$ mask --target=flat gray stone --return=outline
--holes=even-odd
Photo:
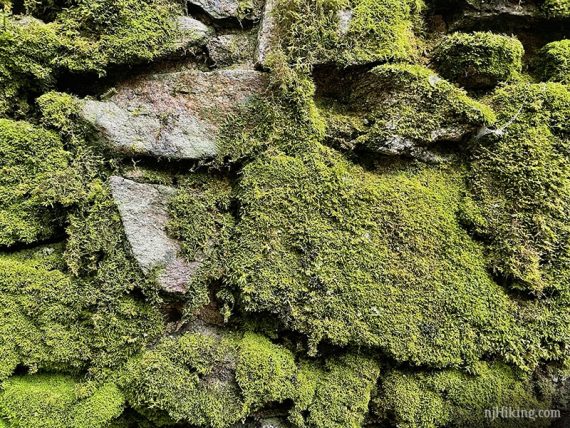
[[[192,47],[205,45],[207,42],[215,33],[214,29],[206,25],[200,21],[188,16],[179,16],[176,20],[176,24],[180,39],[179,37],[176,43],[176,50],[184,49],[188,49]]]
[[[233,18],[255,20],[259,19],[262,5],[263,4],[261,0],[252,0],[248,5],[248,2],[237,0],[191,0],[190,3],[200,7],[210,16],[215,19]],[[243,6],[247,4],[247,8]]]
[[[161,157],[176,159],[200,159],[213,157],[216,153],[216,140],[219,129],[229,116],[254,95],[261,95],[267,89],[268,81],[266,74],[252,70],[234,69],[208,72],[196,70],[148,75],[127,81],[117,87],[113,95],[106,101],[84,100],[81,112],[81,118],[95,128],[101,138],[116,151],[127,154]]]
[[[160,272],[157,279],[160,286],[167,292],[182,293],[186,292],[186,287],[194,272],[198,269],[200,262],[196,261],[190,263],[180,256],[180,245],[166,234],[166,227],[169,219],[167,206],[169,198],[177,191],[172,187],[158,185],[142,184],[116,176],[112,176],[109,181],[113,198],[120,214],[126,236],[133,254],[141,269],[145,274],[149,274],[158,268]]]
[[[261,22],[259,27],[256,54],[256,65],[262,67],[266,65],[267,57],[270,52],[272,47],[275,42],[275,37],[276,25],[274,15],[275,0],[266,0],[265,7],[264,6]]]

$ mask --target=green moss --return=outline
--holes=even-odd
[[[487,88],[495,85],[499,82],[516,79],[521,72],[524,49],[522,45],[516,38],[485,32],[476,32],[471,34],[461,33],[454,33],[447,36],[439,43],[434,52],[434,63],[442,76],[467,88]]]
[[[324,63],[334,63],[346,65],[395,60],[407,60],[414,57],[417,43],[413,33],[414,24],[423,6],[423,2],[419,0],[393,1],[355,0],[320,0],[316,3],[303,0],[278,0],[275,5],[274,14],[278,30],[277,37],[291,62],[307,64]],[[341,23],[343,13],[350,17],[347,23]]]
[[[566,18],[570,17],[570,0],[544,0],[544,1],[541,7],[546,16],[550,18]]]
[[[76,393],[78,385],[73,378],[59,375],[31,375],[14,377],[4,382],[2,386],[3,390],[0,394],[0,415],[10,422],[10,427],[65,428],[94,428],[107,426],[109,422],[121,414],[123,410],[124,397],[114,384],[105,384],[88,397],[79,400]]]
[[[167,338],[162,340],[155,349],[147,351],[140,357],[130,362],[127,373],[122,382],[129,402],[135,409],[140,409],[152,419],[169,419],[173,421],[184,421],[191,424],[216,428],[227,427],[244,417],[244,407],[239,388],[234,381],[230,367],[235,366],[237,339],[231,335],[203,334],[195,333],[183,335],[180,339]]]
[[[246,333],[240,344],[240,348],[237,365],[236,378],[241,387],[246,405],[274,402],[282,402],[289,398],[296,396],[296,376],[297,368],[292,353],[286,349],[273,344],[266,338],[257,334]]]
[[[228,279],[241,290],[241,303],[246,311],[274,313],[287,327],[307,334],[314,351],[319,342],[326,340],[338,345],[355,344],[379,347],[398,361],[439,366],[457,365],[476,360],[486,352],[501,352],[512,345],[502,342],[503,332],[507,332],[508,342],[517,334],[509,313],[512,307],[506,295],[487,275],[481,250],[460,227],[455,215],[459,205],[462,188],[460,176],[452,169],[423,168],[391,171],[376,175],[349,164],[327,149],[321,148],[296,158],[280,154],[261,156],[243,169],[239,198],[241,204],[240,219],[232,245]]]
[[[56,34],[52,26],[46,25],[39,21],[31,19],[13,20],[4,18],[0,31],[0,117],[10,114],[23,115],[29,111],[28,98],[29,94],[40,93],[54,85],[54,68],[52,62],[57,55],[58,42]]]
[[[170,203],[171,221],[168,229],[172,235],[181,241],[184,254],[191,261],[202,260],[200,271],[195,274],[189,287],[190,306],[198,307],[208,302],[208,289],[209,281],[220,279],[224,272],[224,261],[226,256],[223,250],[227,247],[234,222],[234,218],[229,210],[231,201],[231,187],[228,181],[213,178],[203,175],[194,175],[186,178],[180,184],[180,189]]]
[[[41,112],[41,121],[44,126],[54,129],[67,137],[72,137],[77,127],[76,121],[78,118],[78,114],[80,107],[80,103],[78,99],[69,94],[57,92],[49,92],[36,99]]]
[[[68,168],[69,154],[64,151],[62,142],[56,134],[28,123],[0,119],[0,156],[2,160],[0,167],[0,246],[8,246],[18,242],[29,243],[52,236],[60,224],[53,206],[65,199],[69,190],[63,180],[66,175],[72,183]],[[52,190],[59,189],[57,193]]]
[[[541,80],[546,81],[558,82],[566,84],[570,84],[570,40],[562,40],[550,43],[543,47],[538,55],[538,70]]]
[[[266,405],[290,401],[294,403],[290,415],[290,420],[300,427],[308,426],[320,428],[360,426],[365,416],[372,389],[378,377],[378,364],[369,358],[350,354],[327,360],[324,367],[307,362],[297,364],[291,351],[258,334],[249,332],[245,334],[226,332],[202,326],[199,332],[185,334],[177,338],[165,338],[154,349],[144,352],[142,356],[131,361],[122,382],[129,402],[152,419],[166,423],[183,422],[203,426],[228,427]]]
[[[390,153],[395,147],[412,146],[425,146],[438,141],[459,141],[469,134],[474,133],[482,126],[493,123],[495,119],[493,112],[486,106],[471,99],[461,90],[437,76],[428,69],[420,66],[399,64],[379,66],[355,81],[350,88],[350,98],[333,104],[331,109],[323,108],[323,114],[327,119],[329,139],[341,140],[341,145],[352,147],[362,145],[371,150]]]
[[[471,199],[466,202],[465,216],[476,234],[484,236],[488,244],[488,252],[493,272],[513,287],[535,293],[540,295],[545,289],[568,289],[569,247],[567,219],[570,214],[570,171],[568,137],[568,123],[570,111],[570,93],[566,87],[559,84],[550,83],[534,85],[512,85],[500,89],[495,93],[493,101],[499,116],[499,132],[491,133],[477,143],[473,156],[472,168],[469,178]]]
[[[419,372],[391,371],[382,383],[382,394],[379,401],[380,413],[390,417],[392,423],[400,427],[412,428],[421,427],[486,427],[490,425],[500,427],[532,427],[549,426],[552,420],[537,418],[498,418],[493,421],[485,415],[485,411],[505,407],[513,409],[534,409],[549,408],[549,403],[540,401],[535,395],[530,377],[521,375],[507,366],[500,364],[479,363],[476,367],[476,373],[471,375],[455,370],[436,372]]]
[[[379,375],[379,368],[377,362],[368,358],[350,354],[328,360],[324,369],[318,372],[313,400],[306,409],[296,405],[294,411],[305,411],[308,415],[303,423],[297,425],[319,428],[340,428],[348,427],[355,428],[363,426],[365,416],[368,412],[368,406],[372,391]],[[293,414],[292,421],[301,421],[300,414]]]

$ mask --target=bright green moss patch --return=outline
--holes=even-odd
[[[165,338],[155,349],[147,351],[140,357],[132,360],[122,381],[129,403],[154,420],[169,420],[219,428],[228,427],[266,405],[293,402],[289,418],[296,426],[324,428],[337,427],[359,427],[364,419],[371,393],[379,374],[378,364],[370,358],[349,354],[327,360],[324,366],[307,362],[297,363],[291,351],[258,334],[249,332],[243,334],[217,331],[204,326],[199,333],[187,333],[177,338]]]
[[[68,173],[69,156],[58,136],[54,133],[28,123],[0,119],[0,246],[8,246],[18,242],[29,243],[50,237],[59,225],[53,206],[66,197],[64,188],[59,183]],[[50,188],[56,184],[61,194],[53,194]]]
[[[368,412],[368,406],[373,388],[374,388],[379,375],[378,362],[368,358],[349,354],[336,358],[332,358],[327,361],[323,369],[313,370],[315,376],[314,383],[314,397],[306,409],[302,409],[302,402],[296,405],[290,420],[302,427],[329,428],[342,428],[346,427],[355,428],[363,426],[365,416]],[[304,412],[309,415],[303,420],[300,413],[294,412]]]
[[[303,0],[276,0],[274,15],[278,29],[277,36],[290,61],[303,64],[332,63],[343,65],[359,64],[382,61],[407,60],[416,56],[415,51],[417,44],[413,31],[414,25],[423,6],[422,0],[387,0],[383,1],[367,0],[321,0],[314,2]]]
[[[516,38],[485,32],[476,32],[471,34],[461,33],[454,33],[445,37],[436,48],[434,54],[435,65],[442,76],[467,88],[487,88],[495,85],[499,82],[511,80],[519,76],[522,68],[522,58],[524,54],[524,49],[522,45]]]
[[[547,44],[547,45],[542,48],[538,56],[539,65],[538,70],[541,80],[546,81],[561,82],[559,83],[570,84],[570,40],[561,40]]]
[[[378,66],[357,80],[351,88],[349,99],[336,102],[331,110],[323,110],[329,126],[328,133],[330,138],[343,140],[343,144],[353,147],[360,145],[372,150],[390,154],[412,147],[425,146],[440,141],[459,141],[484,125],[491,124],[495,119],[492,111],[484,105],[468,97],[465,92],[437,76],[429,69],[420,66],[399,64]]]
[[[135,409],[149,409],[145,412],[152,420],[166,417],[172,421],[183,421],[194,425],[209,426],[216,428],[227,427],[244,417],[245,408],[231,368],[235,366],[237,339],[231,335],[206,334],[187,334],[178,339],[166,338],[154,349],[146,352],[140,357],[130,362],[126,376],[123,382],[128,401]]]
[[[108,423],[122,413],[124,400],[123,396],[114,384],[105,384],[88,396],[83,398],[77,396],[77,390],[78,384],[70,377],[58,375],[31,375],[14,377],[4,382],[0,394],[0,415],[8,421],[10,427],[19,428],[35,427],[40,428],[90,428],[107,427]]]
[[[567,220],[570,214],[570,173],[568,127],[570,116],[570,94],[566,86],[550,83],[534,85],[511,85],[498,90],[494,96],[493,101],[499,116],[500,132],[488,134],[484,139],[479,140],[475,150],[469,179],[471,196],[467,203],[465,211],[468,221],[476,233],[483,236],[486,242],[493,272],[513,287],[538,294],[547,288],[568,289],[569,250],[570,246]]]
[[[459,226],[455,214],[459,207],[462,185],[458,173],[452,169],[413,168],[386,172],[376,175],[349,164],[327,149],[322,148],[297,158],[279,154],[261,156],[244,168],[239,193],[241,219],[232,245],[233,252],[229,264],[229,281],[239,287],[244,310],[272,312],[288,327],[307,334],[314,352],[318,343],[325,340],[339,345],[356,344],[379,347],[398,361],[439,366],[457,365],[476,360],[485,352],[500,352],[503,333],[517,331],[509,315],[511,305],[503,290],[492,282],[486,273],[482,251]]]
[[[500,364],[477,363],[476,373],[472,375],[455,370],[436,372],[416,372],[392,371],[382,382],[382,394],[379,401],[380,412],[398,426],[410,428],[431,427],[487,427],[491,421],[485,414],[485,410],[506,407],[513,409],[534,409],[549,408],[549,402],[541,402],[534,392],[531,380],[528,376],[523,376],[507,366]],[[541,418],[504,418],[498,417],[491,426],[504,427],[548,427],[552,420]]]
[[[28,93],[38,93],[52,86],[54,82],[54,68],[52,62],[57,53],[57,38],[53,28],[33,19],[26,18],[19,21],[4,18],[0,26],[0,118],[8,113],[22,115],[29,111],[28,98]]]

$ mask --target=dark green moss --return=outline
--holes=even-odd
[[[546,16],[552,18],[566,18],[570,17],[570,0],[544,0],[544,1],[541,7]]]
[[[570,40],[562,40],[550,43],[543,47],[538,55],[538,60],[539,64],[538,68],[539,75],[542,81],[551,81],[566,84],[570,84]]]
[[[382,393],[379,404],[385,416],[391,415],[391,422],[398,426],[411,428],[422,427],[486,427],[490,426],[505,427],[547,427],[552,421],[546,418],[498,418],[494,420],[485,416],[485,411],[505,407],[513,409],[534,409],[549,408],[550,403],[542,401],[535,395],[530,378],[517,372],[502,364],[479,363],[474,367],[475,373],[469,374],[455,370],[436,372],[413,372],[391,371],[382,383]]]
[[[524,49],[522,45],[516,38],[485,32],[476,32],[471,34],[461,33],[454,33],[447,36],[439,43],[434,52],[434,64],[443,77],[468,88],[486,88],[491,87],[502,81],[514,80],[518,77],[522,68],[522,58],[524,54]]]
[[[327,120],[329,137],[342,139],[341,144],[351,148],[362,145],[368,149],[391,154],[391,151],[410,146],[427,146],[439,141],[460,141],[470,134],[475,133],[480,127],[493,123],[495,119],[493,112],[486,106],[468,97],[465,92],[439,77],[425,67],[413,65],[398,64],[378,66],[357,80],[351,87],[350,98],[333,105],[331,109],[323,108],[323,114]]]
[[[82,398],[80,393],[79,384],[71,377],[59,375],[31,375],[13,377],[3,383],[0,395],[0,416],[9,421],[9,426],[16,428],[26,428],[30,427],[43,428],[102,428],[108,426],[109,422],[121,414],[123,410],[124,397],[115,385],[110,383],[104,385]]]

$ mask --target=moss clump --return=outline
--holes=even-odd
[[[79,397],[77,393],[78,385],[73,378],[60,375],[31,375],[13,377],[3,383],[0,395],[0,416],[8,421],[10,427],[65,428],[92,428],[105,427],[123,412],[124,397],[115,385],[111,383],[105,384],[86,397]]]
[[[534,427],[547,426],[552,422],[547,419],[533,418],[503,419],[499,416],[494,421],[484,415],[487,410],[504,407],[515,409],[534,409],[549,408],[549,403],[540,401],[535,394],[529,376],[522,376],[511,368],[502,364],[477,363],[475,375],[454,370],[435,372],[417,372],[391,371],[382,383],[382,393],[379,402],[380,412],[398,426],[409,428],[430,427],[486,427],[490,425],[500,427]]]
[[[299,377],[314,387],[314,395],[303,409],[303,396],[296,402],[290,420],[300,427],[333,428],[349,427],[354,428],[361,427],[368,412],[368,405],[379,374],[378,363],[372,359],[356,355],[349,354],[327,360],[324,369],[304,368],[309,373],[304,375],[302,370]],[[306,414],[305,420],[301,415]]]
[[[39,93],[54,85],[54,67],[52,62],[57,56],[57,37],[52,27],[33,19],[25,19],[17,21],[5,18],[0,31],[0,117],[10,114],[22,116],[29,111],[28,96]]]
[[[392,154],[407,147],[427,146],[438,141],[459,141],[469,134],[476,132],[481,126],[493,123],[495,119],[492,111],[487,107],[471,99],[461,90],[437,76],[428,69],[420,66],[399,64],[378,66],[352,84],[349,100],[336,101],[331,110],[323,110],[329,126],[328,134],[334,138],[339,135],[345,145],[352,147],[361,145],[371,150]]]
[[[524,54],[524,49],[522,45],[516,38],[485,32],[476,32],[471,34],[461,33],[454,33],[445,37],[436,48],[434,52],[434,62],[442,76],[467,88],[486,88],[491,87],[502,81],[512,80],[518,77],[522,68],[522,58]]]
[[[297,364],[291,351],[258,334],[250,332],[242,333],[220,332],[204,326],[200,332],[185,334],[178,338],[163,339],[155,349],[144,352],[141,357],[132,360],[122,381],[129,403],[154,420],[166,423],[182,422],[218,428],[228,427],[266,405],[291,401],[293,405],[289,417],[296,426],[303,427],[308,426],[320,428],[341,427],[358,427],[363,421],[372,390],[379,374],[378,364],[370,358],[351,354],[329,359],[323,367],[313,363],[305,362]]]
[[[181,181],[179,190],[171,201],[170,210],[172,218],[169,227],[170,232],[173,236],[181,241],[184,254],[191,261],[201,260],[202,264],[199,271],[193,277],[190,287],[193,291],[188,293],[191,299],[190,306],[197,307],[207,303],[209,281],[220,279],[224,272],[225,249],[230,239],[234,219],[230,211],[231,195],[232,190],[228,181],[214,178],[203,175],[192,175]]]
[[[278,29],[278,39],[291,62],[307,64],[324,63],[335,63],[341,65],[359,64],[382,61],[408,60],[414,57],[417,42],[412,31],[424,4],[421,0],[396,1],[392,0],[381,1],[369,0],[321,0],[314,2],[303,0],[277,0],[274,11]]]
[[[0,119],[0,246],[8,246],[18,242],[30,243],[51,237],[61,224],[53,207],[67,198],[65,186],[61,186],[66,175],[71,182],[68,165],[70,156],[64,149],[61,141],[57,134],[26,122],[22,122]],[[53,192],[52,186],[58,189],[58,193]]]
[[[570,0],[544,0],[544,1],[541,7],[546,16],[550,18],[566,18],[570,17]]]
[[[273,345],[269,339],[256,334],[246,333],[240,344],[236,376],[237,381],[241,386],[246,405],[250,406],[273,402],[282,402],[297,395],[296,386],[297,367],[292,353],[285,348]]]
[[[476,360],[486,352],[501,352],[505,345],[498,342],[503,333],[516,336],[516,329],[508,312],[513,308],[503,290],[491,281],[485,270],[485,262],[480,247],[470,240],[456,220],[462,189],[460,177],[453,169],[434,169],[424,168],[390,171],[377,175],[351,165],[330,150],[320,147],[304,156],[293,157],[277,153],[261,156],[244,168],[239,193],[241,209],[229,263],[229,281],[241,290],[241,302],[245,311],[274,313],[288,327],[308,335],[313,351],[323,339],[338,345],[355,344],[379,347],[398,361],[439,366],[457,365]]]
[[[541,80],[546,81],[559,82],[565,84],[570,84],[570,40],[562,40],[550,43],[543,47],[538,55],[539,59],[538,72]]]
[[[131,64],[153,60],[175,50],[177,33],[175,14],[179,13],[176,7],[164,0],[126,1],[97,0],[76,2],[54,12],[53,21],[47,24],[30,17],[14,19],[6,17],[0,31],[0,116],[11,114],[25,115],[30,109],[29,99],[53,87],[58,76],[64,71],[76,73],[94,73],[103,76],[110,65]]]
[[[493,272],[514,288],[540,294],[546,289],[568,289],[569,250],[570,246],[567,221],[570,211],[570,174],[568,128],[570,116],[570,93],[565,86],[553,83],[532,85],[512,85],[500,89],[494,94],[493,102],[499,115],[500,128],[479,141],[475,149],[469,178],[471,197],[467,202],[465,211],[467,219],[475,233],[485,238]]]
[[[231,368],[235,366],[237,350],[237,338],[229,334],[222,335],[214,334],[189,333],[178,339],[168,338],[163,340],[152,350],[147,351],[129,363],[127,374],[122,382],[129,403],[152,419],[157,420],[183,421],[195,425],[218,428],[227,427],[237,422],[245,416],[243,402]]]

